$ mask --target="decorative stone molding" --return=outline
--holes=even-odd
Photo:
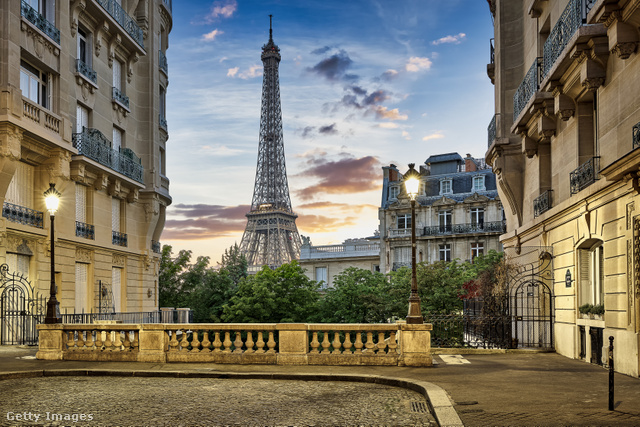
[[[126,256],[121,254],[114,253],[113,255],[112,253],[112,265],[117,267],[124,268],[126,263]]]
[[[116,180],[111,181],[108,186],[108,194],[113,197],[119,198],[123,198],[122,192],[121,181],[118,179],[114,179]]]
[[[139,197],[139,189],[135,188],[131,190],[127,196],[127,202],[132,203],[134,203],[138,201]]]
[[[133,52],[129,57],[127,60],[127,79],[128,83],[131,83],[133,75],[133,64],[137,63],[139,59],[139,56],[137,52]]]
[[[121,104],[115,100],[112,101],[112,106],[115,116],[117,122],[121,125],[130,111]]]
[[[143,261],[144,266],[145,270],[149,270],[151,266],[152,260],[150,259],[152,258],[147,255],[143,255],[142,261]]]
[[[522,141],[522,150],[523,154],[525,154],[527,158],[533,158],[536,154],[537,156],[538,146],[538,142],[535,140],[527,136],[523,136]]]
[[[66,180],[70,180],[70,171],[71,153],[66,150],[59,149],[51,152],[47,161],[45,162],[47,171],[51,180],[54,181],[59,178]]]
[[[107,21],[103,21],[102,24],[97,27],[94,34],[94,48],[96,56],[100,56],[102,46],[102,42],[103,38],[105,38],[108,33],[109,29],[109,24]]]
[[[77,262],[84,263],[91,263],[92,261],[92,251],[84,248],[76,248],[76,253],[75,257]]]
[[[463,200],[463,203],[468,203],[466,204],[472,203],[487,202],[490,200],[487,196],[481,195],[480,196],[477,192]]]
[[[78,27],[78,20],[80,13],[86,9],[86,0],[72,0],[70,6],[70,31],[72,36],[75,37]]]
[[[115,58],[116,47],[121,44],[122,40],[120,34],[115,34],[110,41],[108,48],[108,65],[110,68],[113,66],[113,62]]]
[[[23,136],[23,132],[21,128],[19,128],[8,124],[0,126],[0,157],[8,158],[10,160],[19,160],[21,157],[21,148]]]
[[[37,243],[35,241],[26,239],[22,237],[12,236],[6,237],[6,233],[5,236],[6,240],[4,243],[6,248],[6,252],[15,253],[23,255],[32,256],[34,253],[34,247]]]
[[[94,187],[97,191],[101,191],[106,189],[109,183],[108,176],[107,174],[102,173],[98,175],[98,176],[94,182]]]
[[[58,58],[60,54],[60,48],[52,42],[49,38],[44,36],[41,32],[37,30],[25,21],[23,20],[21,23],[21,30],[26,33],[27,37],[32,41],[34,51],[37,57],[42,60],[44,57],[45,50],[49,51],[49,53]]]
[[[582,87],[583,87],[589,91],[593,92],[595,91],[604,84],[605,78],[603,77],[596,77],[594,78],[589,78],[582,81]]]
[[[159,213],[159,201],[156,199],[154,199],[149,202],[143,204],[145,213],[145,219],[146,221],[150,221],[154,215],[158,215]]]
[[[561,93],[560,90],[554,90],[554,110],[556,115],[563,121],[567,121],[574,116],[575,112],[575,104],[572,98],[568,96]]]
[[[456,201],[443,195],[438,201],[434,202],[432,206],[438,206],[453,205],[457,203]]]

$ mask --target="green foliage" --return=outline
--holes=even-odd
[[[602,304],[598,304],[594,305],[587,303],[578,307],[578,309],[581,314],[585,314],[602,315],[605,313],[604,305]]]
[[[284,264],[273,271],[266,266],[254,276],[249,276],[240,282],[236,293],[231,299],[230,304],[224,307],[222,318],[225,322],[246,323],[275,322],[307,322],[313,313],[319,296],[318,290],[319,286],[316,282],[309,279],[297,262],[293,261],[289,264]]]

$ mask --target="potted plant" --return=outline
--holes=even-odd
[[[590,313],[593,314],[596,319],[602,319],[602,315],[603,315],[605,311],[604,304],[596,304],[591,307]]]
[[[593,307],[593,305],[588,303],[585,304],[580,306],[579,307],[578,309],[581,314],[582,314],[582,318],[590,318],[590,314]]]

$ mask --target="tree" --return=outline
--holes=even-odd
[[[226,249],[219,264],[222,270],[226,270],[234,284],[238,284],[240,281],[248,276],[248,262],[244,254],[242,254],[239,247],[236,242],[231,248]]]
[[[171,245],[163,245],[160,262],[158,288],[159,286],[159,307],[185,307],[184,303],[186,295],[185,291],[182,287],[181,277],[184,270],[187,269],[191,256],[191,251],[181,250],[175,258],[172,257],[173,254]]]
[[[316,282],[309,279],[296,260],[272,270],[266,266],[254,276],[249,276],[240,282],[236,293],[231,299],[230,304],[224,307],[223,320],[227,322],[243,323],[276,322],[307,322],[315,309],[319,294],[317,291],[319,286]]]

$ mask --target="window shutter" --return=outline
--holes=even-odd
[[[121,303],[121,288],[122,272],[121,268],[112,267],[112,287],[113,303],[113,307],[115,312],[121,312],[120,301]]]
[[[112,198],[112,229],[113,231],[120,232],[120,200],[116,198]]]
[[[122,143],[122,131],[114,127],[113,130],[113,149],[117,151],[119,151],[121,147]]]
[[[88,109],[78,104],[77,106],[76,121],[76,133],[80,133],[83,131],[83,127],[88,128],[89,127],[88,122],[88,118],[89,114]]]
[[[76,221],[86,223],[86,187],[80,184],[76,184]]]
[[[76,313],[81,313],[86,310],[87,296],[88,267],[88,264],[76,263],[75,298],[75,309]]]
[[[121,90],[121,70],[122,66],[121,62],[116,60],[117,61],[114,61],[112,66],[113,68],[113,87],[118,88],[116,89]]]
[[[579,273],[579,297],[580,305],[586,304],[591,302],[591,292],[590,269],[590,255],[589,251],[582,249],[578,251]]]

